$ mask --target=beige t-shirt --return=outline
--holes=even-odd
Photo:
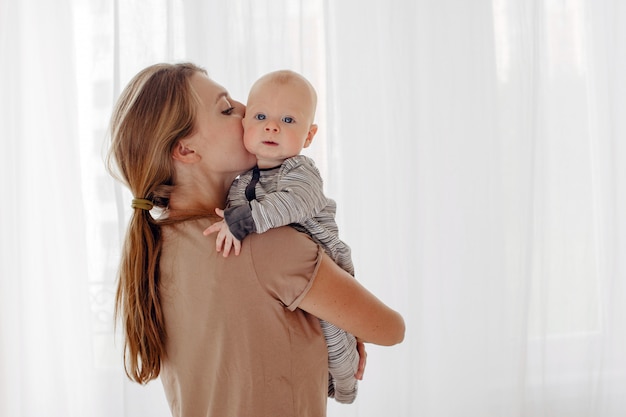
[[[161,378],[173,417],[321,417],[326,415],[328,373],[327,350],[318,319],[297,308],[301,299],[306,295],[315,277],[323,252],[308,236],[289,227],[273,229],[263,234],[253,234],[244,239],[240,255],[224,258],[215,249],[215,235],[204,237],[201,232],[211,223],[207,220],[198,220],[165,227],[161,263],[161,294],[167,335],[166,356],[162,361]]]

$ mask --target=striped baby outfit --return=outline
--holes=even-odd
[[[310,235],[340,267],[354,276],[354,269],[349,246],[339,239],[337,225],[335,221],[336,203],[324,195],[322,178],[312,159],[302,155],[298,155],[284,161],[283,165],[268,169],[255,168],[243,174],[235,180],[229,192],[225,218],[230,230],[237,239],[242,240],[250,233],[262,233],[272,228],[289,225]],[[352,403],[357,396],[357,381],[354,376],[358,367],[359,357],[354,336],[321,319],[321,325],[327,344],[329,356],[329,396],[342,403]]]

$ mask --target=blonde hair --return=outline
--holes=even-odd
[[[120,95],[113,112],[110,125],[111,144],[107,158],[107,167],[110,173],[129,188],[134,197],[149,200],[157,207],[167,208],[173,185],[174,171],[171,154],[177,142],[193,132],[197,97],[190,84],[190,79],[193,74],[206,71],[190,63],[178,64],[156,64],[141,71],[132,79]],[[131,215],[124,243],[119,267],[115,309],[116,319],[122,321],[124,328],[124,367],[129,378],[143,384],[157,377],[160,373],[161,359],[165,354],[165,331],[159,291],[159,263],[161,248],[161,227],[159,222],[153,218],[148,210],[136,208]]]

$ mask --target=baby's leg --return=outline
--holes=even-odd
[[[325,337],[328,349],[329,361],[329,397],[334,397],[337,402],[351,404],[357,396],[357,381],[354,375],[358,371],[359,357],[356,339],[354,336],[326,321],[320,320],[323,333]]]

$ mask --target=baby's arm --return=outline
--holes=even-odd
[[[213,233],[218,233],[216,240],[216,248],[217,252],[223,251],[223,256],[226,258],[234,247],[235,255],[239,255],[243,237],[239,238],[234,236],[224,218],[224,211],[216,207],[215,211],[222,219],[221,221],[214,223],[204,230],[203,234],[207,236]],[[231,186],[228,197],[228,206],[248,205],[245,194],[245,189],[252,175],[251,170],[240,178],[235,180]],[[247,181],[243,178],[247,178]]]
[[[262,233],[270,229],[295,223],[301,223],[321,212],[328,203],[323,191],[323,182],[321,176],[312,159],[300,155],[286,160],[279,175],[276,191],[261,196],[256,200],[230,207],[223,211],[218,209],[215,210],[224,220],[213,224],[203,232],[205,236],[217,232],[216,248],[218,252],[222,250],[225,258],[233,248],[237,256],[240,252],[241,242],[249,233]]]
[[[214,223],[202,232],[206,236],[216,232],[218,233],[216,241],[216,248],[219,253],[223,250],[223,256],[226,257],[230,254],[231,249],[234,249],[235,255],[239,255],[241,248],[241,241],[232,234],[228,226],[224,220],[224,211],[216,207],[215,211],[222,219],[221,221]]]
[[[320,174],[311,159],[303,156],[296,156],[285,161],[280,173],[276,191],[260,196],[255,200],[250,201],[249,205],[245,205],[226,210],[225,218],[235,236],[245,236],[251,232],[262,233],[270,229],[295,223],[302,223],[306,220],[312,218],[322,211],[327,206],[328,201],[323,192],[323,182]]]

